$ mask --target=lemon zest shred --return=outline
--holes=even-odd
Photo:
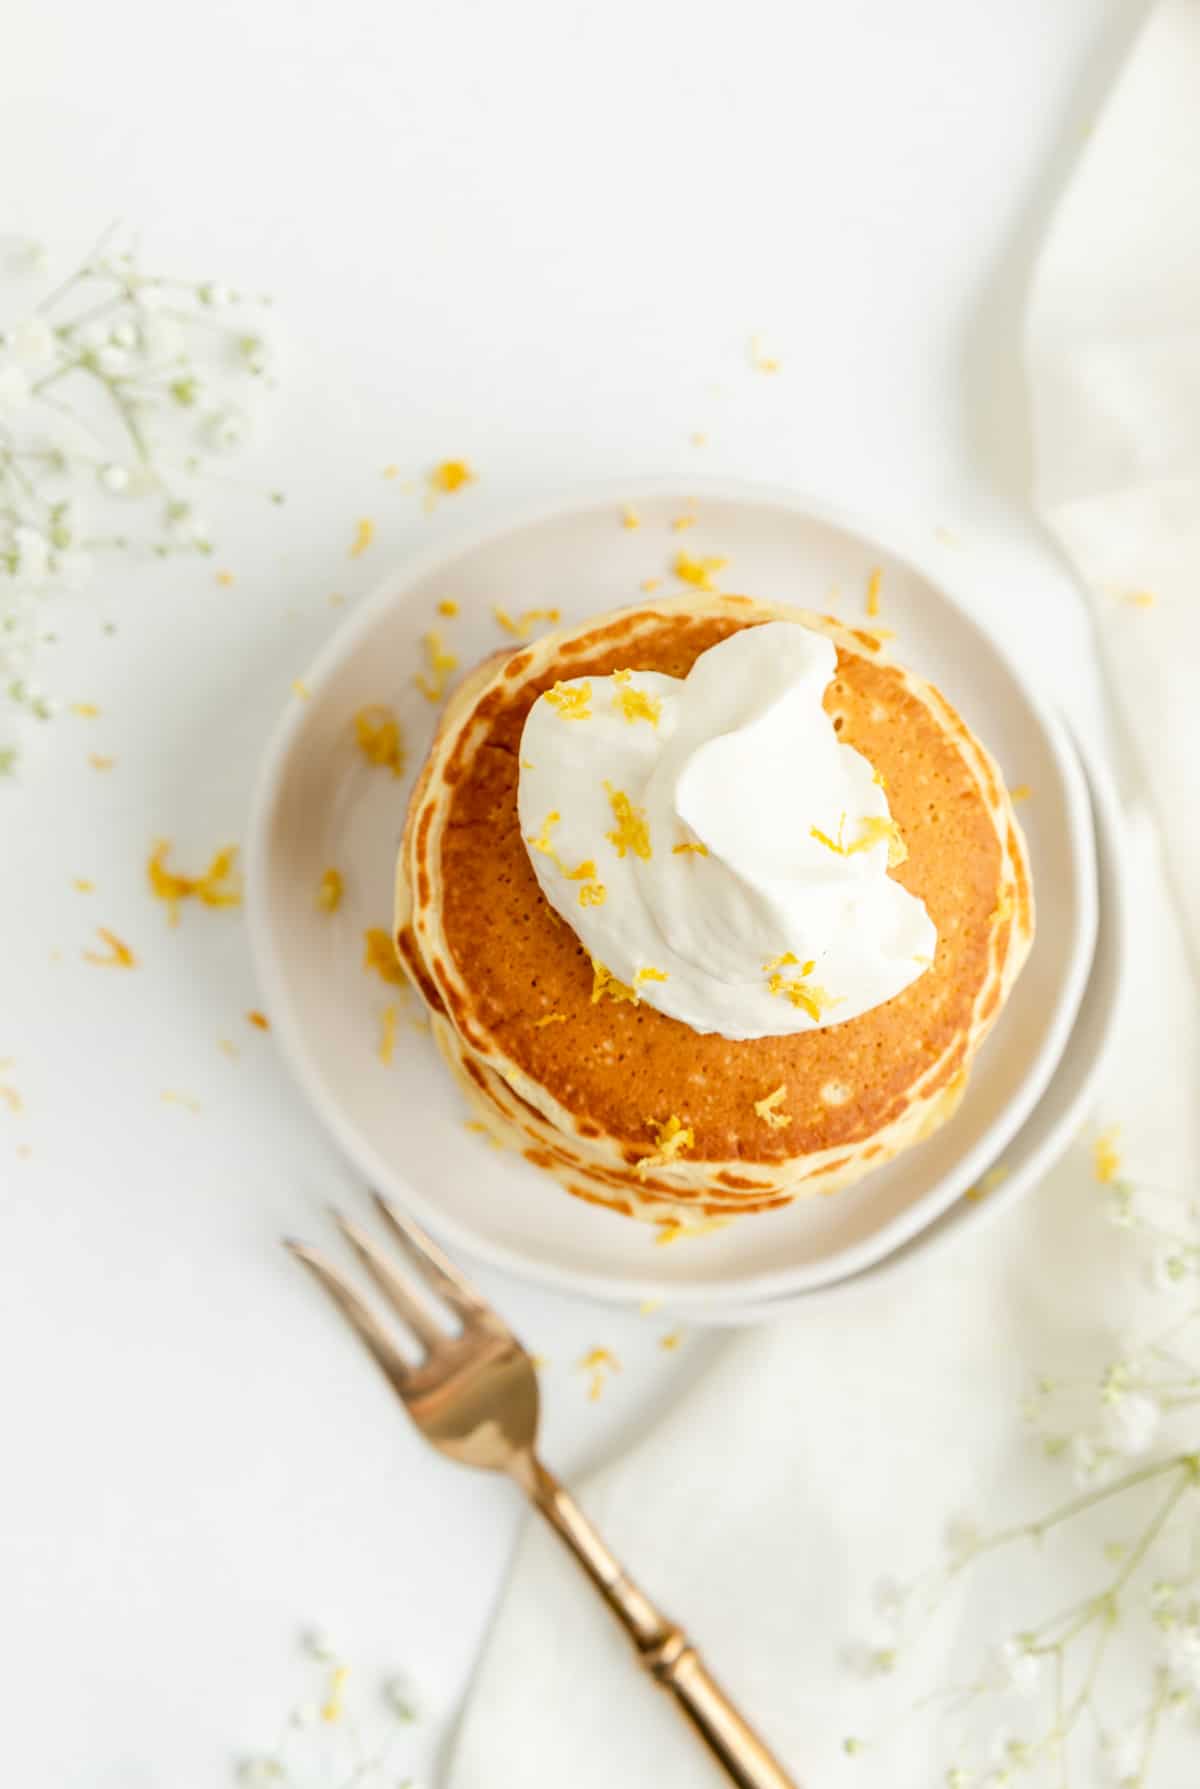
[[[483,1136],[490,1146],[499,1150],[503,1150],[505,1146],[501,1139],[497,1137],[487,1124],[479,1120],[467,1120],[464,1125],[467,1130]]]
[[[833,997],[825,989],[802,980],[790,981],[779,972],[769,976],[768,991],[773,995],[785,995],[794,1007],[805,1012],[815,1022],[819,1022],[826,1011],[844,1002],[843,997]]]
[[[636,1169],[639,1175],[645,1175],[652,1167],[669,1165],[676,1161],[680,1154],[695,1147],[694,1129],[684,1125],[677,1115],[672,1114],[663,1124],[656,1124],[655,1149],[637,1162]]]
[[[777,1109],[788,1093],[786,1084],[781,1084],[774,1092],[755,1102],[754,1109],[756,1115],[766,1122],[770,1129],[778,1131],[788,1127],[793,1121],[792,1115],[783,1113]]]
[[[438,703],[444,695],[448,675],[458,668],[458,660],[456,656],[445,651],[440,635],[431,629],[423,635],[423,643],[429,661],[430,673],[428,677],[421,673],[416,674],[414,680],[422,694],[432,703]]]
[[[388,1004],[381,1013],[380,1038],[378,1049],[379,1060],[386,1066],[391,1064],[395,1048],[398,1014],[398,1010],[395,1004]]]
[[[726,558],[714,556],[695,558],[681,551],[676,555],[672,568],[676,577],[702,591],[713,592],[717,587],[713,581],[713,574],[723,569],[729,563]]]
[[[781,360],[766,353],[763,346],[763,338],[760,333],[751,337],[750,348],[750,357],[751,365],[754,370],[767,375],[777,374],[781,369]]]
[[[846,818],[845,813],[840,817],[836,840],[816,826],[810,827],[810,836],[839,856],[848,857],[886,841],[888,849],[888,868],[896,868],[907,860],[908,850],[896,822],[887,816],[864,816],[859,823],[861,830],[858,838],[847,845],[844,838]]]
[[[84,960],[102,966],[129,968],[137,966],[137,958],[131,949],[115,934],[106,927],[97,927],[98,936],[108,948],[108,955],[92,951],[83,951]]]
[[[1102,1185],[1111,1184],[1121,1173],[1122,1159],[1117,1144],[1120,1133],[1120,1125],[1111,1125],[1102,1131],[1093,1141],[1092,1152],[1094,1178]]]
[[[966,1190],[964,1198],[972,1202],[979,1202],[1008,1177],[1009,1169],[1003,1165],[998,1165],[985,1174],[981,1179]]]
[[[550,706],[556,709],[563,720],[579,720],[591,717],[590,703],[591,697],[591,684],[586,682],[570,687],[559,681],[545,695],[545,699]]]
[[[390,932],[382,928],[369,928],[364,931],[364,948],[362,967],[365,972],[377,974],[386,984],[407,987],[406,976],[396,956],[393,938]]]
[[[101,712],[99,706],[93,703],[84,701],[77,701],[70,704],[70,712],[82,718],[97,718]]]
[[[117,761],[114,757],[97,754],[89,754],[88,762],[95,769],[105,771],[112,769]]]
[[[669,979],[669,973],[647,965],[637,971],[635,977],[635,985],[650,982],[663,983]]]
[[[880,594],[882,579],[882,569],[876,566],[871,572],[868,579],[865,602],[866,613],[869,618],[877,618],[880,612]]]
[[[73,879],[73,886],[77,891],[87,893],[94,892],[96,884],[91,879],[79,877]]]
[[[610,1350],[603,1347],[593,1347],[578,1362],[578,1369],[591,1374],[587,1398],[592,1402],[598,1401],[603,1392],[609,1372],[618,1372],[622,1370],[620,1359]]]
[[[1032,792],[1030,785],[1023,783],[1013,787],[1010,792],[1010,798],[1015,804],[1030,799]]]
[[[321,1710],[321,1719],[329,1724],[339,1721],[344,1711],[344,1694],[345,1684],[349,1674],[347,1666],[339,1665],[333,1670],[328,1696]]]
[[[246,1014],[247,1021],[256,1028],[265,1032],[270,1029],[270,1021],[264,1013],[256,1009],[251,1009]]]
[[[592,957],[593,983],[591,995],[591,1004],[597,1004],[605,994],[616,1002],[627,1001],[638,1005],[640,998],[635,989],[617,979],[608,968],[596,959]]]
[[[644,720],[657,729],[661,716],[662,705],[659,699],[631,686],[631,672],[627,670],[613,673],[613,680],[618,686],[614,694],[613,707],[622,714],[628,723]]]
[[[652,592],[660,587],[662,579],[650,577],[642,581],[640,587],[645,592]]]
[[[394,778],[402,776],[405,766],[405,748],[400,724],[393,710],[385,704],[369,704],[358,710],[354,717],[356,742],[366,761],[373,767],[390,769]]]
[[[558,859],[550,837],[553,829],[561,823],[561,813],[557,810],[552,810],[547,813],[538,836],[527,835],[527,842],[531,848],[550,857],[557,865]]]
[[[605,836],[614,846],[622,860],[628,851],[641,860],[648,861],[653,854],[644,810],[635,806],[624,791],[617,790],[606,780],[604,784],[616,824]]]
[[[579,900],[580,906],[585,908],[603,905],[607,898],[607,890],[605,885],[597,881],[592,881],[584,884],[580,889]]]
[[[21,1113],[24,1109],[24,1103],[18,1090],[10,1085],[0,1085],[0,1098],[12,1113]]]
[[[657,1246],[666,1246],[685,1239],[695,1238],[714,1233],[727,1227],[734,1221],[730,1216],[715,1216],[691,1223],[684,1223],[673,1219],[661,1220],[653,1242]]]
[[[460,613],[460,605],[452,599],[443,599],[437,605],[438,613],[446,618],[454,618]]]
[[[325,870],[320,881],[316,898],[316,904],[320,910],[329,913],[336,912],[342,901],[344,889],[343,877],[338,869],[331,867]]]
[[[557,609],[530,608],[514,619],[506,610],[498,606],[493,606],[493,615],[500,626],[516,638],[523,640],[527,638],[536,624],[540,621],[556,624],[561,618],[561,611]]]
[[[467,462],[460,460],[444,460],[434,467],[429,476],[429,482],[433,491],[439,494],[454,494],[475,480],[476,476]]]
[[[659,1346],[663,1351],[674,1352],[681,1346],[685,1336],[685,1331],[677,1329],[664,1334],[659,1340]]]
[[[543,1029],[554,1024],[567,1022],[567,1014],[554,1012],[535,1021],[535,1029]]]
[[[375,530],[374,522],[369,518],[363,518],[358,521],[355,536],[349,551],[350,558],[358,558],[366,552],[373,542]]]
[[[216,908],[236,907],[241,905],[241,888],[234,875],[236,846],[224,846],[214,854],[206,871],[198,878],[171,872],[165,864],[171,848],[170,840],[157,840],[147,864],[147,873],[152,893],[168,905],[170,925],[178,925],[181,901],[195,897],[205,905]]]
[[[627,530],[637,530],[641,525],[641,518],[637,511],[631,506],[626,506],[622,513],[622,526]]]

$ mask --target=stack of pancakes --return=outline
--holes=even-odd
[[[582,1198],[673,1227],[784,1205],[799,1194],[835,1191],[930,1134],[956,1109],[974,1056],[1013,986],[1033,939],[1033,907],[1025,844],[996,764],[936,689],[885,658],[882,637],[824,616],[734,596],[688,596],[609,614],[486,661],[467,677],[449,702],[411,800],[397,871],[395,933],[399,956],[428,1004],[442,1053],[487,1127]],[[939,935],[935,963],[899,995],[855,1019],[790,1035],[737,1041],[698,1032],[633,998],[612,999],[575,933],[548,905],[535,878],[516,813],[520,738],[531,704],[558,681],[634,669],[685,677],[698,655],[739,629],[783,619],[827,634],[837,649],[837,673],[824,698],[836,730],[881,773],[908,855],[891,874],[925,903]]]

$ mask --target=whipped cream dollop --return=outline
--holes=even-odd
[[[833,641],[797,622],[773,622],[740,630],[699,656],[685,680],[636,669],[560,683],[537,699],[527,718],[520,746],[518,812],[530,859],[546,899],[575,932],[596,966],[596,992],[636,998],[693,1028],[737,1039],[788,1034],[845,1022],[888,1000],[920,976],[933,960],[938,935],[923,904],[887,873],[907,855],[881,783],[865,756],[840,742],[822,699],[837,667]]]

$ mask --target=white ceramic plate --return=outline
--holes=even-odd
[[[1086,783],[1068,735],[1004,654],[915,556],[873,530],[792,493],[703,481],[697,486],[639,485],[584,493],[404,565],[346,623],[302,681],[310,694],[291,703],[264,763],[251,830],[248,885],[251,935],[274,1031],[315,1108],[360,1170],[458,1249],[543,1283],[610,1300],[665,1297],[675,1309],[750,1308],[859,1273],[925,1231],[1002,1154],[1047,1088],[1077,1015],[1096,941],[1097,899],[1092,821]],[[662,1249],[649,1228],[574,1200],[551,1178],[468,1130],[461,1100],[419,1020],[416,999],[363,973],[363,929],[389,925],[393,864],[410,782],[367,766],[353,744],[352,715],[366,703],[390,702],[406,729],[410,777],[424,754],[436,715],[413,681],[424,665],[423,635],[433,627],[466,667],[507,640],[492,610],[558,609],[568,622],[636,601],[646,578],[678,590],[669,566],[680,549],[727,558],[724,587],[862,620],[869,571],[883,567],[880,624],[895,631],[894,654],[938,684],[995,753],[1009,781],[1034,791],[1021,813],[1029,837],[1038,907],[1038,939],[1016,990],[978,1062],[959,1112],[936,1136],[849,1189]],[[343,871],[346,898],[334,916],[319,911],[314,893],[327,866]],[[392,1063],[379,1060],[380,1017],[391,999],[401,1009]],[[626,504],[642,518],[636,530],[620,524]],[[684,534],[670,525],[684,514],[698,519]],[[453,620],[438,616],[443,601],[459,605]]]

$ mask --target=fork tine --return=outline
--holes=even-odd
[[[410,1367],[397,1348],[393,1339],[348,1282],[314,1250],[307,1245],[289,1238],[283,1244],[313,1275],[358,1335],[398,1394],[405,1395],[410,1374]]]
[[[508,1335],[507,1329],[492,1309],[431,1238],[378,1191],[373,1191],[374,1201],[413,1264],[429,1284],[463,1320],[486,1323],[495,1333]]]
[[[384,1255],[377,1244],[355,1222],[335,1210],[334,1216],[340,1228],[376,1284],[401,1318],[430,1351],[449,1339],[448,1329],[438,1322],[426,1302],[412,1290]]]

